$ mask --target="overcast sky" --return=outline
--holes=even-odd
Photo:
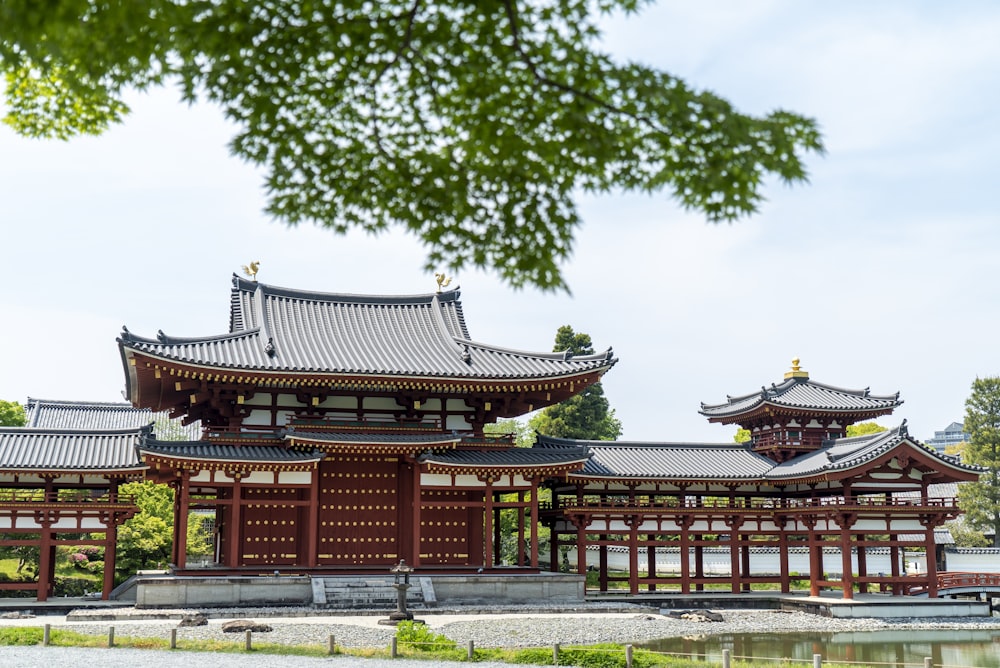
[[[997,113],[1000,88],[1000,4],[991,2],[869,1],[825,3],[796,0],[659,1],[636,17],[606,22],[605,48],[618,56],[654,64],[731,100],[742,111],[762,114],[779,107],[816,117],[823,128],[828,154],[809,157],[810,184],[791,187],[769,183],[762,213],[732,225],[713,226],[679,208],[667,193],[580,198],[585,224],[578,233],[574,257],[563,267],[573,295],[511,290],[488,272],[458,274],[469,331],[475,340],[526,350],[549,351],[557,328],[565,323],[592,336],[596,349],[612,347],[620,362],[605,376],[604,388],[629,440],[727,442],[735,428],[709,424],[698,412],[701,402],[715,404],[781,380],[795,356],[814,381],[881,394],[899,392],[905,402],[895,415],[879,419],[888,427],[908,418],[911,434],[924,440],[962,416],[971,383],[977,376],[1000,375],[1000,300],[998,294],[1000,147]],[[313,226],[288,229],[265,216],[261,174],[227,154],[233,129],[211,105],[186,107],[173,88],[130,97],[133,115],[105,135],[66,143],[27,141],[0,125],[0,398],[24,402],[27,398],[120,401],[125,379],[115,340],[123,324],[136,334],[211,335],[227,331],[230,277],[250,260],[261,260],[259,281],[275,285],[333,292],[401,294],[433,292],[434,277],[422,269],[426,250],[405,234],[336,236]]]

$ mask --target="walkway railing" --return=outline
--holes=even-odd
[[[948,589],[967,589],[986,588],[1000,590],[1000,573],[952,572],[942,572],[937,574],[937,590],[939,594],[947,594]],[[927,593],[927,586],[923,584],[916,585],[906,588],[906,595],[917,595]]]

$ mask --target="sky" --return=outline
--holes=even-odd
[[[806,158],[811,182],[790,187],[769,182],[760,213],[732,224],[714,225],[678,206],[669,193],[579,197],[584,224],[578,229],[573,257],[562,266],[572,294],[511,289],[488,271],[456,274],[471,336],[478,341],[529,351],[549,351],[562,324],[590,334],[598,351],[612,346],[619,363],[604,377],[604,390],[630,441],[731,442],[735,427],[709,424],[698,409],[782,380],[796,356],[813,381],[880,394],[899,393],[905,404],[878,422],[891,427],[906,418],[911,435],[924,440],[962,416],[973,379],[1000,374],[1000,205],[1000,39],[1000,4],[990,2],[741,0],[657,1],[635,16],[606,18],[602,48],[619,58],[647,62],[728,98],[742,112],[763,114],[780,107],[818,119],[828,152]],[[405,294],[433,292],[434,276],[423,268],[426,249],[406,233],[337,235],[314,226],[289,228],[265,215],[261,172],[229,155],[227,145],[235,130],[211,104],[185,105],[174,87],[128,97],[134,113],[104,136],[67,142],[26,140],[0,125],[0,399],[123,400],[124,374],[115,339],[124,325],[138,335],[209,336],[227,331],[231,275],[252,260],[259,260],[261,283],[327,292]]]

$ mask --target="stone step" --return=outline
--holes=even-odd
[[[361,609],[365,608],[388,609],[395,609],[398,595],[392,578],[352,577],[313,578],[313,591],[314,607],[333,609]],[[426,602],[423,578],[418,578],[411,581],[411,585],[407,592],[407,606],[424,607]]]

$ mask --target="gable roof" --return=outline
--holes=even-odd
[[[524,352],[475,342],[468,335],[458,291],[405,296],[368,296],[312,292],[271,286],[233,276],[229,332],[218,336],[198,337],[174,337],[160,332],[156,338],[143,338],[124,329],[118,340],[124,362],[132,353],[143,353],[161,359],[200,367],[258,372],[432,377],[463,380],[488,380],[555,379],[608,370],[616,361],[610,350],[598,354],[577,356],[560,353]]]

